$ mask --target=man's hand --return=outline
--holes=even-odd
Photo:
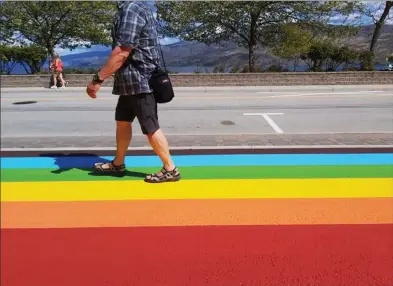
[[[129,56],[131,52],[132,48],[130,47],[124,47],[116,46],[112,51],[110,56],[99,72],[99,79],[104,80],[111,76],[122,66]],[[97,93],[101,86],[101,84],[97,82],[92,81],[87,87],[87,94],[93,99],[97,98]]]
[[[87,89],[86,91],[89,96],[93,99],[97,98],[97,93],[99,90],[101,86],[102,85],[98,83],[94,83],[92,82],[88,84]]]

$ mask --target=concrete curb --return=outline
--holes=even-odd
[[[355,148],[372,149],[378,149],[393,148],[393,145],[294,145],[290,146],[286,145],[268,146],[260,145],[248,146],[240,145],[238,146],[179,146],[171,147],[170,150],[236,150],[259,149],[324,149],[351,149]],[[41,152],[54,151],[114,151],[117,149],[114,147],[57,147],[53,148],[1,148],[1,152],[20,152],[27,151],[25,152],[37,151]],[[132,151],[148,151],[152,150],[151,147],[132,147],[127,150]]]
[[[325,85],[321,86],[311,85],[287,86],[226,86],[186,87],[174,87],[174,91],[232,91],[237,90],[242,91],[246,90],[255,91],[272,91],[305,90],[303,89],[312,90],[329,90],[329,91],[358,89],[371,90],[384,90],[388,91],[393,90],[393,84],[376,84],[372,85]],[[22,92],[24,91],[51,92],[84,91],[87,87],[68,87],[65,89],[59,89],[55,90],[47,88],[41,87],[8,87],[4,88],[1,88],[1,92]],[[112,91],[112,87],[101,87],[101,91]]]
[[[302,86],[309,85],[345,85],[368,84],[393,84],[393,72],[385,71],[376,71],[372,72],[362,71],[354,72],[304,72],[262,73],[253,73],[245,74],[241,73],[235,74],[222,73],[212,74],[170,74],[171,80],[175,87],[191,87],[198,86],[202,87],[215,86],[289,86],[298,85]],[[50,75],[8,75],[2,77],[2,87],[18,87],[22,86],[29,87],[49,87]],[[69,83],[69,87],[74,87],[83,86],[92,80],[92,74],[67,74],[66,79]],[[103,86],[112,86],[114,79],[109,78],[104,82]]]
[[[367,146],[333,146],[329,145],[323,146],[310,146],[307,145],[303,146],[261,146],[222,146],[218,147],[214,146],[210,147],[179,147],[171,148],[171,155],[237,155],[241,154],[245,155],[260,154],[271,155],[275,154],[287,155],[296,154],[300,155],[305,154],[368,154],[372,153],[379,154],[384,154],[393,153],[393,145]],[[69,157],[88,156],[106,156],[113,157],[115,152],[113,147],[100,147],[96,148],[25,148],[5,148],[1,150],[1,157],[48,157],[65,156]],[[128,156],[156,156],[152,149],[147,147],[129,149]]]

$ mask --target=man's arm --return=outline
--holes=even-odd
[[[116,46],[112,51],[112,52],[108,59],[101,69],[98,75],[100,80],[104,80],[111,76],[114,73],[122,66],[129,56],[131,52],[132,48],[130,47],[120,46]]]
[[[132,48],[136,47],[139,39],[139,36],[142,30],[146,23],[144,15],[144,11],[140,9],[132,3],[127,3],[123,8],[120,14],[120,20],[117,33],[118,35],[114,42],[116,46],[113,50],[112,53],[107,61],[100,71],[99,76],[100,80],[104,80],[109,77],[121,67],[129,56],[131,52]]]

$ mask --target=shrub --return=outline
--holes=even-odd
[[[285,70],[279,65],[272,65],[268,67],[266,71],[267,72],[282,72]]]
[[[363,51],[359,53],[359,57],[360,65],[361,65],[360,70],[365,71],[373,71],[375,70],[373,62],[374,62],[375,56],[374,52],[370,51]]]

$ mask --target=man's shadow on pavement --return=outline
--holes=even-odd
[[[106,173],[98,173],[93,171],[94,164],[99,162],[108,163],[112,161],[103,158],[95,154],[89,153],[70,153],[66,154],[60,153],[50,153],[46,154],[40,154],[40,157],[45,157],[54,158],[55,160],[54,164],[59,168],[50,172],[56,174],[60,174],[68,171],[73,169],[77,169],[88,172],[92,176],[114,176]],[[148,174],[144,173],[131,171],[126,170],[125,176],[145,178],[144,177]]]

